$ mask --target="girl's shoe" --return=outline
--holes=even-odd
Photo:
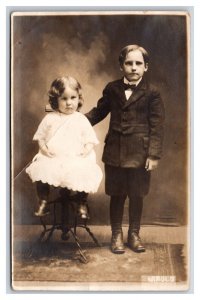
[[[89,216],[88,207],[86,203],[80,203],[79,205],[78,203],[77,209],[77,213],[80,218],[85,219],[89,219]]]
[[[42,217],[48,215],[50,212],[48,208],[47,207],[47,202],[46,200],[42,200],[37,211],[35,212],[35,216]]]

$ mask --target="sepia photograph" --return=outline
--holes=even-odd
[[[190,15],[188,11],[125,10],[111,11],[15,11],[10,12],[10,30],[11,157],[11,288],[16,291],[187,291],[190,287],[191,236],[190,157],[190,110],[191,106],[190,75]]]

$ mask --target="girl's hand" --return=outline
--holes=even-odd
[[[94,146],[92,143],[89,143],[85,145],[81,154],[82,157],[85,157],[90,153]]]
[[[158,166],[159,160],[158,159],[156,160],[152,160],[154,159],[147,158],[145,166],[146,171],[150,171],[155,170]]]
[[[43,155],[50,157],[54,157],[56,155],[50,151],[49,150],[46,144],[44,142],[43,144],[39,143],[39,147],[41,152],[42,152]]]

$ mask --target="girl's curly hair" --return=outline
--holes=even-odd
[[[67,85],[68,86],[72,89],[75,90],[76,90],[79,96],[79,101],[77,110],[81,110],[80,109],[82,106],[84,101],[82,95],[82,89],[80,84],[75,78],[68,76],[64,76],[66,77],[61,77],[54,80],[51,85],[50,89],[48,93],[49,98],[49,102],[53,110],[57,110],[58,108],[58,99],[63,93]]]

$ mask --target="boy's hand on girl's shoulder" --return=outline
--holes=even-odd
[[[154,170],[158,167],[159,159],[155,159],[147,158],[145,166],[146,171],[150,171]]]

